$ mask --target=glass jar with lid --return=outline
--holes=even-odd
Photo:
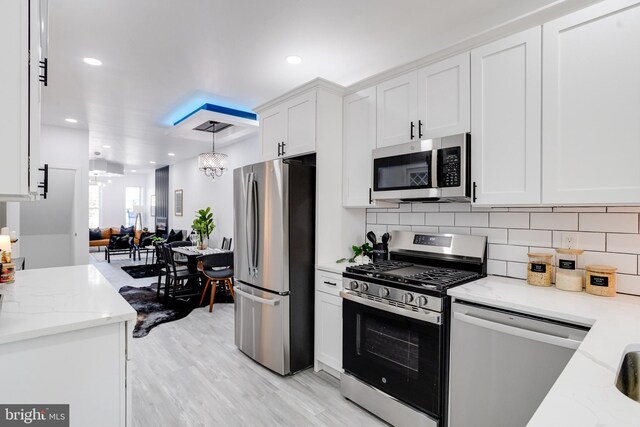
[[[579,259],[585,250],[575,249],[566,249],[560,248],[556,249],[557,255],[557,266],[555,280],[556,288],[567,291],[581,292],[583,289],[583,274],[581,270],[577,270],[576,268],[579,264]]]
[[[552,270],[552,260],[553,256],[552,254],[538,253],[528,253],[529,258],[527,276],[527,282],[532,285],[539,286],[544,286],[546,287],[551,286]]]
[[[616,274],[617,268],[612,266],[600,265],[585,265],[586,275],[586,292],[592,294],[602,296],[616,296],[617,278]]]

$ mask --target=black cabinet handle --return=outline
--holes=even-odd
[[[477,199],[476,194],[477,188],[477,184],[474,180],[473,185],[473,190],[472,201],[475,203]]]
[[[422,132],[422,123],[420,119],[418,122],[418,134],[419,134],[418,138],[421,139],[423,135]]]
[[[282,156],[281,155],[281,143],[278,143],[278,157]]]
[[[44,172],[44,180],[40,182],[39,181],[38,188],[43,189],[43,193],[39,195],[41,196],[45,199],[47,199],[48,187],[48,173],[49,169],[48,164],[45,164],[43,168],[39,168],[38,170]]]
[[[282,143],[282,156],[284,156],[286,152],[285,151],[285,147],[286,145],[284,141]]]
[[[413,120],[410,125],[410,140],[413,140],[414,138],[414,130],[415,126]]]
[[[337,284],[333,282],[325,281],[322,283],[332,286],[337,286]]]
[[[373,189],[369,188],[369,204],[372,204],[372,190]]]
[[[40,63],[39,67],[42,71],[43,70],[39,77],[39,81],[43,83],[45,87],[48,86],[48,58],[44,58],[44,60],[39,62]]]

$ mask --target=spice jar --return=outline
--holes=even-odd
[[[555,282],[556,288],[567,291],[581,292],[583,288],[583,274],[580,270],[576,270],[576,267],[579,263],[579,258],[583,253],[585,251],[578,249],[556,249],[557,254],[557,266],[555,278]]]
[[[552,261],[553,255],[541,253],[529,253],[528,255],[529,259],[527,277],[527,282],[532,285],[539,286],[551,286],[552,268]]]
[[[617,280],[616,273],[617,269],[616,267],[601,265],[588,265],[585,267],[586,271],[586,292],[594,295],[605,296],[615,296],[616,292],[616,284]]]

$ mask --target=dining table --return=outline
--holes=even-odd
[[[173,252],[185,257],[187,262],[186,264],[189,271],[193,273],[197,272],[197,259],[199,256],[219,253],[230,252],[232,251],[215,248],[211,248],[199,249],[195,246],[184,246],[180,247],[172,248]]]

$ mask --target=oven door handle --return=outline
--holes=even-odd
[[[421,311],[417,312],[398,307],[390,306],[390,305],[363,298],[346,291],[341,291],[340,296],[344,299],[360,304],[405,317],[409,317],[418,320],[438,325],[442,325],[442,314],[440,313],[428,311]]]

